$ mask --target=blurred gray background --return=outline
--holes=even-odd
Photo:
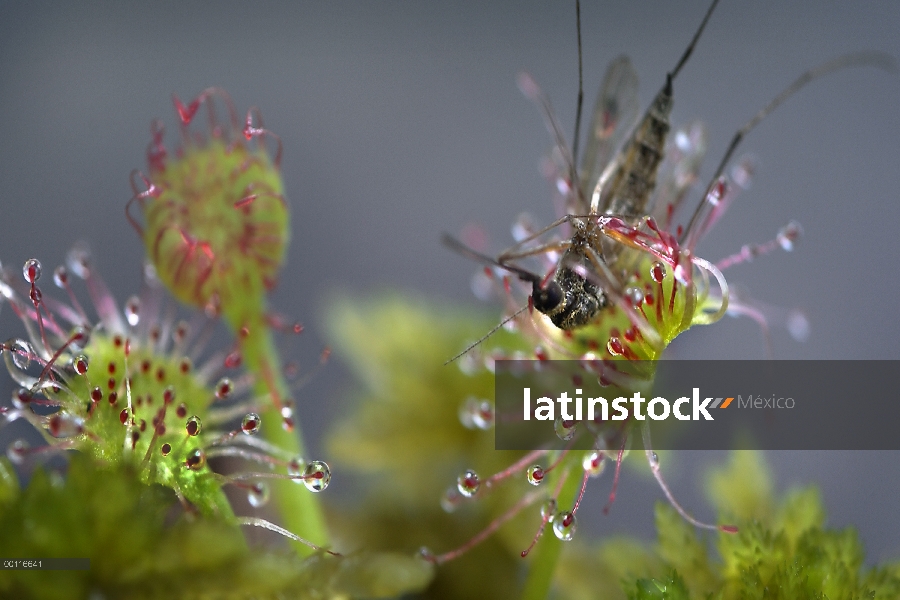
[[[468,285],[476,266],[439,246],[439,234],[475,222],[485,225],[499,251],[508,244],[511,219],[526,209],[541,222],[551,221],[550,191],[537,166],[551,145],[538,112],[514,85],[517,73],[527,69],[553,100],[560,121],[571,130],[577,87],[574,2],[371,2],[65,3],[0,2],[0,112],[4,119],[0,158],[0,260],[16,267],[36,256],[51,270],[76,240],[89,240],[101,272],[121,302],[138,288],[142,246],[123,216],[130,170],[144,167],[150,119],[161,116],[173,131],[172,92],[186,101],[211,84],[227,88],[240,112],[255,104],[284,142],[283,170],[293,213],[293,241],[274,307],[305,322],[307,339],[296,345],[299,360],[311,365],[324,342],[321,302],[332,289],[361,295],[377,289],[399,289],[476,306]],[[900,359],[899,291],[896,243],[900,209],[900,79],[873,68],[847,70],[813,83],[753,131],[742,148],[759,157],[758,176],[700,248],[701,254],[716,261],[747,243],[767,240],[792,217],[803,223],[806,234],[793,254],[777,253],[725,273],[767,304],[805,310],[812,327],[808,342],[797,343],[781,329],[772,332],[775,357],[814,359]],[[735,130],[803,70],[849,50],[881,50],[900,57],[900,3],[741,2],[724,0],[675,86],[675,124],[702,117],[711,131],[708,175]],[[895,517],[900,491],[900,453],[810,452],[772,454],[780,487],[815,482],[822,487],[832,526],[858,525],[871,562],[900,556],[900,525]],[[590,106],[607,63],[621,52],[630,55],[640,77],[644,104],[674,64],[706,9],[707,2],[631,2],[612,0],[582,6],[586,104]],[[610,516],[597,518],[610,481],[591,487],[581,516],[599,536],[618,530],[652,536],[652,503],[662,495],[646,476],[626,475]],[[672,346],[672,355],[684,358],[764,358],[760,330],[749,320],[727,319],[712,327],[693,330]],[[302,401],[306,434],[317,448],[325,425],[337,414],[346,371],[336,360],[308,388]],[[702,518],[713,518],[698,491],[705,465],[723,461],[721,453],[679,453],[665,467],[677,495]],[[8,309],[0,311],[3,338],[23,333]],[[341,494],[339,472],[329,493]]]

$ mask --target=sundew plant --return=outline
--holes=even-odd
[[[673,127],[657,181],[655,219],[571,220],[540,238],[547,246],[503,268],[496,254],[565,214],[585,214],[597,172],[570,157],[578,72],[574,8],[505,6],[352,6],[186,7],[176,14],[118,7],[41,14],[30,6],[4,6],[0,102],[12,118],[0,168],[6,191],[0,220],[0,344],[6,377],[0,470],[0,558],[90,558],[89,570],[0,570],[0,595],[11,597],[400,597],[716,598],[899,597],[900,581],[888,502],[897,481],[890,454],[654,453],[637,431],[590,451],[494,451],[492,361],[503,357],[583,359],[589,377],[592,361],[681,358],[896,358],[896,327],[878,300],[897,296],[885,241],[896,218],[897,149],[896,76],[872,69],[843,69],[813,82],[751,131],[716,183],[704,191],[732,133],[802,72],[832,57],[867,49],[867,65],[884,66],[896,49],[897,7],[875,6],[851,15],[724,3],[716,9],[693,56],[675,80]],[[582,152],[612,155],[631,107],[642,114],[709,7],[699,6],[582,6],[585,126],[609,134],[607,143],[582,132]],[[602,289],[604,312],[572,327],[552,323],[546,276],[584,223],[598,225],[590,242],[612,260],[574,265],[569,283]],[[629,53],[643,93],[639,102],[617,92],[618,107],[597,112],[604,127],[589,124],[594,93],[610,60]],[[518,310],[517,317],[449,364],[444,364]],[[556,139],[542,125],[551,116],[562,124]],[[619,265],[633,273],[617,287]],[[676,218],[666,208],[684,197]],[[446,231],[461,243],[439,244]]]

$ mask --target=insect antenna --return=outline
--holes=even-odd
[[[577,41],[578,69],[578,90],[576,108],[575,126],[573,138],[573,142],[571,172],[571,176],[574,186],[577,181],[576,166],[578,162],[578,158],[580,127],[583,107],[583,69],[582,56],[581,21],[580,0],[576,0],[576,19]]]
[[[445,233],[442,237],[442,243],[451,249],[473,260],[498,267],[515,274],[522,280],[532,284],[533,288],[539,288],[544,280],[539,275],[512,265],[504,264],[487,255],[478,252]],[[525,306],[502,321],[479,339],[471,344],[459,353],[445,362],[444,365],[452,363],[480,344],[507,324],[529,309],[531,303]]]
[[[676,66],[668,76],[667,85],[671,85],[671,80],[674,80],[680,70],[692,54],[695,47],[713,12],[719,1],[720,0],[713,0],[713,1],[687,48],[685,50]]]
[[[873,66],[892,72],[897,72],[897,63],[895,58],[887,54],[876,52],[858,52],[844,55],[826,62],[803,73],[792,83],[784,89],[735,133],[708,186],[701,202],[693,214],[680,240],[682,245],[692,247],[700,233],[700,217],[706,213],[706,208],[713,205],[718,196],[714,191],[726,166],[744,137],[766,117],[785,101],[808,84],[823,76],[845,68],[861,66]]]
[[[530,305],[526,305],[508,317],[503,320],[484,335],[457,354],[443,363],[443,367],[455,361],[483,342],[503,327],[509,322],[515,319],[529,308]]]

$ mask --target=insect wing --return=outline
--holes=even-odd
[[[571,214],[587,214],[592,193],[600,175],[618,151],[637,121],[639,107],[637,74],[629,58],[623,55],[612,61],[608,67],[595,104],[587,134],[587,139],[580,172],[581,195],[572,201],[577,205],[569,207]]]
[[[707,130],[702,122],[696,121],[687,126],[678,128],[670,138],[666,146],[666,157],[659,170],[657,182],[656,197],[653,204],[655,208],[651,216],[659,223],[668,228],[674,215],[682,202],[698,179],[701,164],[707,149]]]

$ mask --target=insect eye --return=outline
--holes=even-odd
[[[545,313],[556,308],[562,303],[564,295],[561,286],[555,281],[550,281],[545,288],[540,287],[539,282],[534,282],[533,292],[532,294],[534,306],[540,312]]]

